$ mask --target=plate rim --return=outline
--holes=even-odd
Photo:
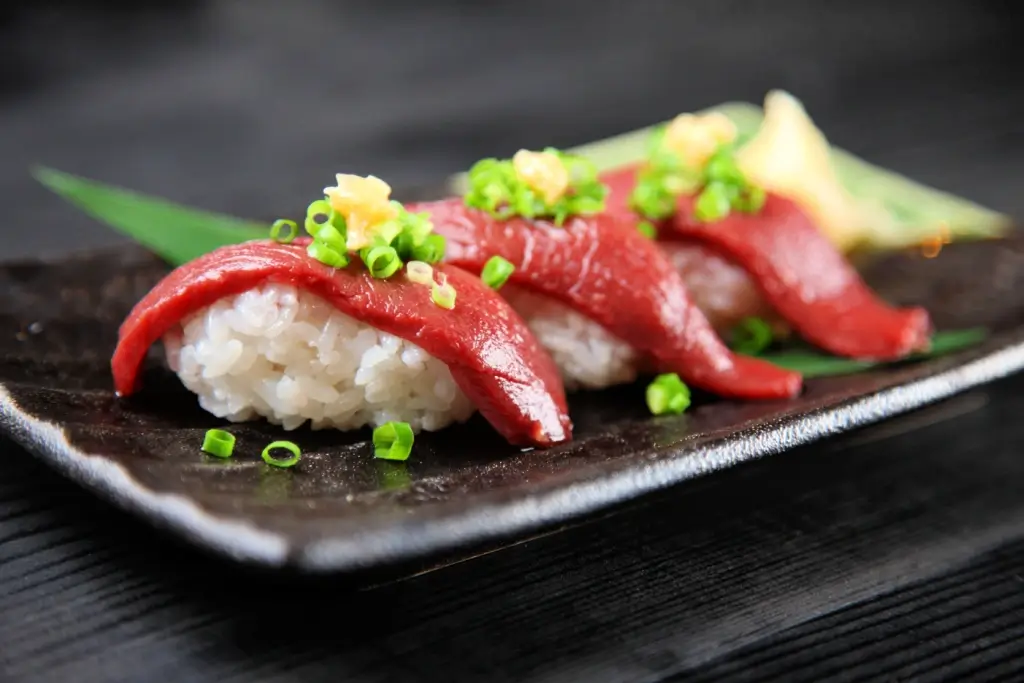
[[[286,536],[230,515],[209,512],[185,494],[157,492],[134,479],[124,467],[100,454],[85,452],[71,444],[61,426],[21,409],[5,383],[0,382],[0,424],[10,438],[63,475],[124,510],[141,516],[145,521],[182,536],[196,546],[245,564],[317,574],[357,571],[381,564],[403,561],[581,518],[598,510],[711,473],[905,413],[1024,369],[1024,326],[996,336],[983,346],[949,356],[976,356],[931,374],[801,413],[783,415],[772,420],[746,426],[713,443],[697,446],[678,442],[655,450],[665,456],[589,479],[498,503],[486,503],[422,519],[415,518],[378,528],[323,537],[296,544]]]

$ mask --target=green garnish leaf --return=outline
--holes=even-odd
[[[811,350],[791,350],[759,355],[758,357],[782,368],[799,372],[806,378],[847,375],[894,363],[862,361],[828,355]],[[914,354],[899,363],[934,358],[971,347],[982,341],[988,335],[984,328],[971,328],[971,329],[948,331],[936,333],[933,337],[931,347],[928,351]]]
[[[550,218],[557,225],[562,225],[567,218],[574,215],[588,215],[604,211],[608,188],[597,179],[598,170],[589,160],[564,153],[554,148],[546,148],[543,152],[556,155],[568,173],[569,182],[566,192],[552,203],[548,203],[543,196],[522,179],[516,171],[512,159],[485,158],[473,165],[468,173],[468,189],[464,197],[465,205],[485,211],[498,218],[505,219],[515,216],[527,218]]]
[[[647,405],[652,414],[656,415],[673,414],[681,414],[690,406],[691,397],[689,388],[679,377],[676,373],[665,373],[657,376],[647,387],[645,396]]]
[[[225,245],[267,238],[267,224],[191,208],[44,167],[35,167],[32,175],[45,186],[92,217],[129,236],[173,265],[180,265]]]
[[[236,440],[234,435],[224,430],[216,429],[209,429],[205,435],[201,450],[213,456],[220,458],[228,458],[232,456]]]
[[[266,463],[275,467],[286,468],[291,467],[298,463],[301,458],[301,451],[297,444],[290,441],[275,441],[267,445],[262,452],[261,456]],[[272,453],[276,450],[287,450],[291,455],[286,458],[276,458]]]
[[[372,438],[374,447],[375,457],[381,459],[399,461],[404,461],[409,458],[414,441],[414,433],[409,423],[392,421],[383,424],[374,429]]]
[[[500,256],[496,255],[489,258],[481,272],[481,279],[487,286],[495,290],[500,289],[514,272],[515,268],[512,263]]]
[[[773,340],[773,334],[772,327],[763,319],[755,317],[749,317],[740,321],[731,332],[730,348],[736,352],[747,355],[755,355],[759,354],[769,347]]]

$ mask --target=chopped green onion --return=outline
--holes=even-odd
[[[695,204],[694,211],[696,219],[707,222],[723,219],[733,209],[748,213],[756,213],[764,205],[764,189],[750,185],[735,159],[736,143],[722,144],[700,169],[685,165],[676,154],[663,145],[664,127],[655,131],[651,137],[651,149],[647,163],[638,175],[636,185],[630,196],[629,204],[633,210],[652,221],[668,218],[676,212],[676,200],[680,195],[692,192],[703,186]]]
[[[700,185],[701,179],[699,172],[682,163],[678,156],[663,145],[665,126],[661,126],[650,136],[648,161],[638,174],[637,183],[630,196],[629,204],[636,212],[653,221],[661,220],[672,216],[676,210],[676,200],[680,195],[696,189]]]
[[[640,221],[637,225],[637,231],[644,236],[653,240],[657,238],[657,229],[650,221]]]
[[[414,436],[412,428],[408,423],[391,421],[374,428],[372,439],[376,458],[388,460],[403,461],[407,460],[411,452],[414,441]]]
[[[705,179],[710,182],[716,181],[735,186],[745,186],[747,181],[735,160],[731,144],[719,148],[706,164],[704,170]]]
[[[306,217],[304,226],[306,231],[315,238],[320,228],[331,223],[331,218],[334,213],[333,206],[326,200],[322,199],[312,202],[307,208]]]
[[[262,459],[268,464],[276,467],[287,468],[292,466],[299,462],[301,458],[301,451],[297,444],[290,441],[274,441],[266,446],[262,452]],[[289,451],[292,455],[289,457],[281,459],[276,458],[272,455],[272,451],[280,449]]]
[[[412,253],[414,246],[414,236],[407,231],[400,231],[390,243],[390,244],[396,251],[400,259],[406,262],[415,260]]]
[[[660,220],[672,216],[676,209],[676,196],[665,185],[663,179],[651,171],[642,171],[638,177],[638,181],[630,197],[630,206],[641,215],[653,220]]]
[[[329,216],[334,212],[332,205],[327,199],[319,199],[310,203],[307,208],[306,213],[307,217],[324,216],[326,221]]]
[[[698,197],[694,207],[695,218],[703,222],[710,222],[718,220],[728,215],[730,208],[730,201],[728,187],[723,183],[716,181],[707,184]]]
[[[456,291],[450,283],[445,282],[441,283],[434,282],[431,291],[431,297],[434,303],[439,306],[446,309],[453,309],[455,305],[456,295]]]
[[[334,268],[342,268],[348,265],[349,260],[347,254],[337,251],[317,240],[314,240],[308,245],[307,250],[308,255],[324,264]]]
[[[228,458],[232,456],[236,439],[234,435],[226,431],[218,429],[211,429],[206,432],[202,446],[202,451],[219,458]]]
[[[365,264],[371,275],[376,278],[385,279],[391,276],[401,268],[402,262],[394,248],[390,246],[376,246],[363,251],[362,257]]]
[[[415,283],[423,285],[429,285],[433,283],[433,269],[431,265],[420,261],[411,261],[406,264],[406,274],[409,280]]]
[[[270,237],[273,241],[286,244],[291,242],[298,236],[298,226],[296,222],[288,219],[279,219],[272,224],[270,232]],[[283,228],[287,228],[287,232],[282,236],[281,232]]]
[[[646,404],[653,415],[676,414],[682,414],[690,405],[691,401],[690,390],[675,372],[657,376],[653,382],[646,388]]]
[[[556,154],[568,172],[569,184],[567,192],[550,204],[516,174],[512,159],[484,158],[472,166],[467,175],[468,189],[463,199],[467,206],[485,211],[500,219],[505,219],[515,216],[552,219],[556,225],[562,225],[569,216],[594,214],[604,210],[608,188],[599,180],[596,166],[587,159],[573,155],[566,154],[554,148],[545,148],[544,152]]]
[[[413,245],[418,245],[423,243],[431,234],[433,230],[433,226],[429,212],[411,213],[401,206],[400,218],[402,233],[409,235]]]
[[[757,213],[764,205],[766,198],[766,194],[763,188],[755,186],[748,186],[745,192],[741,192],[733,203],[733,207],[742,212],[750,214]]]
[[[432,234],[433,225],[427,212],[410,213],[400,205],[398,217],[394,222],[397,227],[397,231],[390,240],[384,240],[394,248],[402,261],[423,261],[427,263],[435,263],[443,257],[445,245],[444,236]]]
[[[756,317],[749,317],[740,321],[731,332],[731,348],[738,353],[751,356],[759,354],[770,346],[773,340],[773,332],[771,326],[763,319]]]
[[[514,272],[515,268],[512,263],[500,256],[496,255],[489,258],[481,272],[481,279],[487,286],[495,290],[500,289]]]
[[[348,265],[352,253],[357,252],[374,278],[385,279],[400,271],[405,261],[420,261],[428,264],[438,262],[443,258],[446,244],[444,236],[432,234],[433,226],[428,212],[410,213],[399,201],[389,200],[389,206],[394,209],[393,217],[365,227],[358,244],[350,243],[346,217],[334,209],[330,200],[326,198],[314,201],[307,206],[304,228],[314,240],[306,249],[309,255],[327,265],[338,268]]]
[[[422,239],[421,243],[412,247],[410,255],[412,260],[422,261],[429,264],[433,264],[442,260],[444,256],[446,248],[446,239],[441,235],[435,234],[431,234]]]
[[[337,228],[330,224],[325,224],[319,228],[317,233],[312,237],[317,241],[336,252],[343,254],[347,252],[346,242],[345,238]]]

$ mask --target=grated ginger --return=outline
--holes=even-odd
[[[324,188],[324,192],[333,209],[345,218],[347,226],[347,239],[346,246],[349,251],[356,251],[373,243],[375,228],[383,223],[395,219],[398,215],[398,210],[390,201],[391,187],[385,182],[374,176],[363,177],[350,174],[336,174],[337,186]]]
[[[664,147],[678,156],[685,164],[694,168],[700,168],[705,164],[721,145],[731,143],[737,136],[736,128],[732,121],[723,114],[715,112],[701,115],[688,113],[678,115],[666,128],[663,143]]]
[[[568,170],[558,155],[551,152],[533,152],[526,150],[521,150],[513,156],[513,167],[518,177],[531,188],[540,194],[547,204],[553,204],[565,195],[569,187],[570,179]]]

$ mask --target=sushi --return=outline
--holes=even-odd
[[[753,358],[737,355],[724,346],[690,296],[674,266],[652,242],[638,233],[631,222],[603,212],[605,191],[591,165],[553,150],[521,152],[511,160],[485,159],[470,171],[471,192],[464,197],[412,205],[409,209],[425,213],[447,242],[445,261],[475,273],[482,273],[493,258],[505,259],[513,268],[500,291],[524,318],[558,365],[567,387],[593,389],[624,383],[648,372],[675,372],[687,383],[723,397],[750,399],[790,398],[801,390],[801,376]]]
[[[633,216],[634,225],[649,221],[655,228],[659,243],[681,267],[682,276],[693,288],[717,289],[719,279],[731,285],[731,300],[705,306],[721,330],[742,317],[755,315],[781,321],[805,340],[835,355],[868,360],[894,361],[928,348],[932,330],[929,314],[922,308],[894,308],[874,295],[839,249],[854,242],[849,222],[833,220],[825,230],[817,225],[802,204],[751,182],[737,160],[735,127],[723,115],[711,114],[701,116],[681,115],[656,136],[650,160],[643,168],[621,169],[601,177],[613,187],[608,212],[619,217]],[[711,273],[701,273],[693,264],[706,255],[728,264]]]
[[[649,221],[649,229],[661,250],[676,267],[695,303],[718,334],[725,339],[743,320],[757,318],[767,322],[779,338],[790,334],[789,326],[770,306],[746,270],[709,245],[686,238],[669,230],[662,229],[658,221]],[[639,166],[631,165],[600,174],[601,180],[609,189],[606,212],[615,215],[636,226],[644,225],[644,218],[635,213],[629,200],[636,186]]]
[[[117,393],[126,397],[139,389],[141,367],[151,346],[163,339],[168,364],[208,412],[235,422],[261,417],[290,430],[309,422],[313,428],[353,429],[395,421],[408,423],[415,431],[434,431],[464,420],[477,410],[512,444],[541,447],[570,440],[572,427],[558,370],[517,313],[479,278],[451,264],[436,263],[444,247],[427,222],[389,199],[390,188],[379,179],[339,175],[337,187],[325,188],[325,199],[311,205],[306,224],[314,239],[289,236],[222,247],[172,271],[137,304],[121,326],[111,368]]]

